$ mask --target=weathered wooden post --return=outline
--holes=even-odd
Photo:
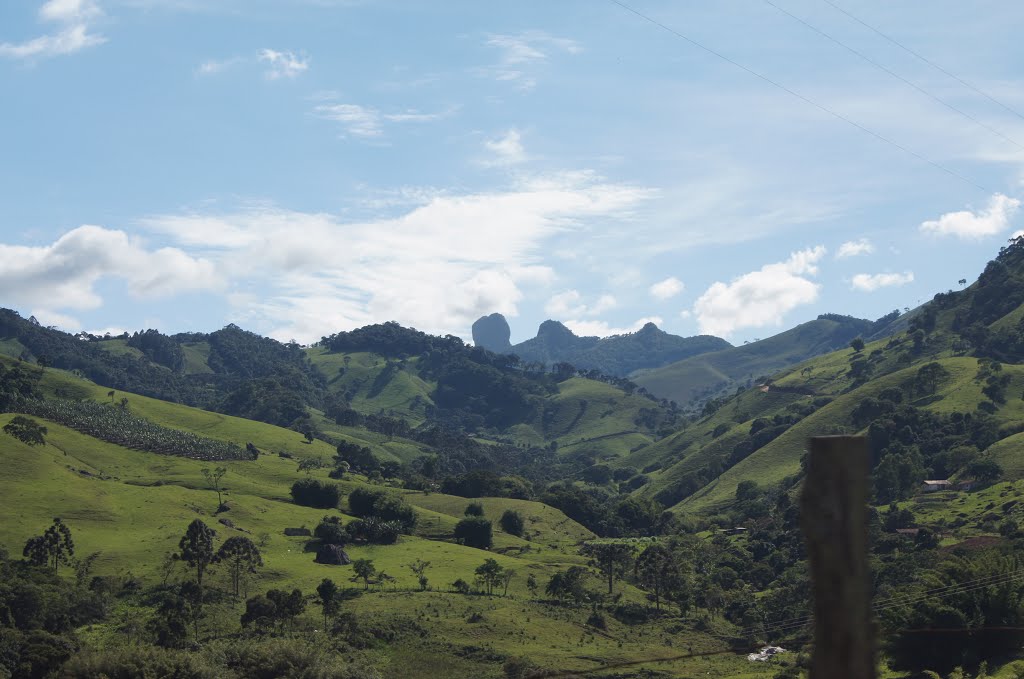
[[[811,437],[801,507],[801,522],[806,541],[813,585],[814,647],[810,675],[811,679],[875,679],[875,647],[871,626],[871,593],[868,569],[867,516],[869,454],[866,438],[851,436]]]

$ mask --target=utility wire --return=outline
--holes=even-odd
[[[771,78],[742,64],[651,17],[618,0],[608,0],[614,4],[702,50],[766,82],[800,100],[846,123],[879,140],[894,147],[915,158],[985,193],[992,193],[992,191],[949,168],[918,153],[862,125],[840,113],[822,104],[816,102]]]
[[[913,88],[936,102],[1016,146],[1020,149],[1024,149],[1024,146],[1000,131],[979,120],[957,107],[932,94],[920,86],[836,38],[780,6],[771,0],[764,0],[764,2],[808,28],[843,48],[870,64]]]
[[[1024,115],[1008,105],[947,70],[873,26],[864,21],[831,0],[821,0],[843,14],[877,34],[921,61],[991,101],[1005,110],[1024,120]]]

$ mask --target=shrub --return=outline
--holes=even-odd
[[[341,498],[341,493],[339,488],[336,484],[323,482],[313,479],[303,479],[294,483],[291,488],[291,495],[295,504],[322,509],[332,509],[337,507]]]
[[[465,508],[464,515],[468,517],[480,517],[484,516],[484,509],[481,503],[471,503]]]
[[[138,677],[172,677],[176,679],[216,679],[220,674],[205,663],[195,653],[165,649],[152,646],[133,646],[83,653],[72,657],[61,670],[61,676],[67,679],[93,679],[97,677],[104,677],[108,679],[134,679]]]
[[[490,520],[485,519],[481,517],[468,517],[458,522],[454,531],[454,537],[464,545],[481,549],[487,549],[491,547],[493,540],[492,524]]]
[[[517,536],[522,536],[525,527],[525,523],[521,514],[517,510],[507,509],[502,515],[500,519],[500,525],[503,531],[509,534]]]
[[[325,516],[318,525],[314,531],[313,535],[323,543],[328,544],[344,546],[349,538],[346,528],[342,525],[339,517],[329,516]]]

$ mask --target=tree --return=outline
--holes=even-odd
[[[629,544],[618,542],[610,543],[591,543],[584,546],[583,553],[591,556],[593,563],[607,579],[608,585],[608,593],[612,595],[614,581],[628,571],[633,562],[634,547]]]
[[[228,470],[224,467],[217,467],[214,469],[204,468],[200,471],[211,488],[217,492],[218,496],[218,510],[224,506],[222,499],[221,479],[225,476]]]
[[[484,509],[481,503],[475,502],[467,505],[463,514],[468,517],[484,517]]]
[[[855,353],[860,353],[865,347],[865,342],[861,337],[856,337],[850,341],[849,345]]]
[[[935,362],[931,362],[921,367],[916,373],[914,383],[914,391],[921,395],[929,395],[935,393],[938,387],[940,382],[949,376],[949,372],[939,363]]]
[[[526,585],[529,590],[534,597],[537,595],[538,585],[535,575],[533,573],[529,573],[527,577]]]
[[[454,537],[464,545],[481,549],[487,549],[491,547],[493,539],[492,522],[482,517],[468,517],[459,521],[454,530]]]
[[[313,532],[314,537],[320,540],[323,544],[344,546],[348,542],[349,536],[348,532],[341,522],[340,518],[335,516],[324,516]]]
[[[323,482],[310,478],[298,480],[293,484],[290,492],[295,504],[322,509],[331,509],[336,508],[341,498],[341,491],[336,484]]]
[[[304,458],[298,464],[298,471],[310,474],[315,470],[323,468],[325,465],[322,458],[318,457]]]
[[[586,570],[579,566],[574,566],[564,571],[557,572],[550,578],[545,590],[546,594],[553,596],[560,600],[570,599],[578,603],[587,597],[584,585]]]
[[[428,579],[425,574],[432,564],[428,561],[423,561],[422,559],[418,559],[412,563],[407,565],[410,570],[416,575],[421,591],[426,591],[428,583]]]
[[[503,587],[503,596],[507,596],[507,591],[510,583],[516,574],[516,570],[509,568],[505,568],[502,574],[501,580]]]
[[[376,571],[372,560],[363,558],[353,561],[353,570],[356,577],[364,581],[364,589],[368,589],[369,585],[369,580],[375,575]]]
[[[654,595],[656,607],[660,612],[661,599],[670,592],[678,588],[680,577],[679,564],[672,551],[660,544],[652,544],[643,551],[636,560],[635,571],[639,583]]]
[[[272,589],[267,592],[266,598],[274,603],[275,613],[274,617],[283,625],[290,622],[296,617],[304,612],[306,607],[306,602],[301,590],[296,588],[289,593],[280,590]]]
[[[499,522],[503,531],[509,534],[517,536],[522,536],[524,531],[525,524],[522,516],[517,510],[507,509],[502,515]]]
[[[487,558],[485,562],[476,568],[475,573],[479,582],[484,585],[489,596],[493,593],[493,589],[501,583],[504,569],[494,558]]]
[[[19,415],[12,418],[10,422],[3,427],[4,432],[30,446],[39,445],[45,445],[45,436],[48,431],[46,427],[27,417]]]
[[[256,545],[249,538],[242,536],[234,536],[227,539],[218,550],[215,561],[225,563],[231,578],[234,596],[238,596],[242,577],[247,573],[255,574],[263,564],[260,552]]]
[[[35,566],[52,567],[56,574],[61,564],[70,564],[74,553],[74,545],[70,530],[59,517],[53,519],[53,523],[42,535],[30,538],[26,543],[23,550],[23,556],[29,559]]]
[[[339,607],[339,590],[336,584],[332,580],[325,578],[318,586],[316,591],[323,610],[325,630],[328,626],[328,622],[329,618],[337,614]]]
[[[198,518],[191,522],[179,543],[179,558],[187,563],[196,570],[196,583],[201,587],[203,576],[208,567],[214,562],[215,558],[213,543],[216,533]]]

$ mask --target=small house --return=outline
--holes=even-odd
[[[932,492],[952,489],[953,485],[948,479],[943,479],[941,480],[927,480],[923,481],[923,490],[926,492]]]
[[[895,532],[899,535],[903,537],[916,538],[919,532],[920,532],[920,528],[898,528]]]

